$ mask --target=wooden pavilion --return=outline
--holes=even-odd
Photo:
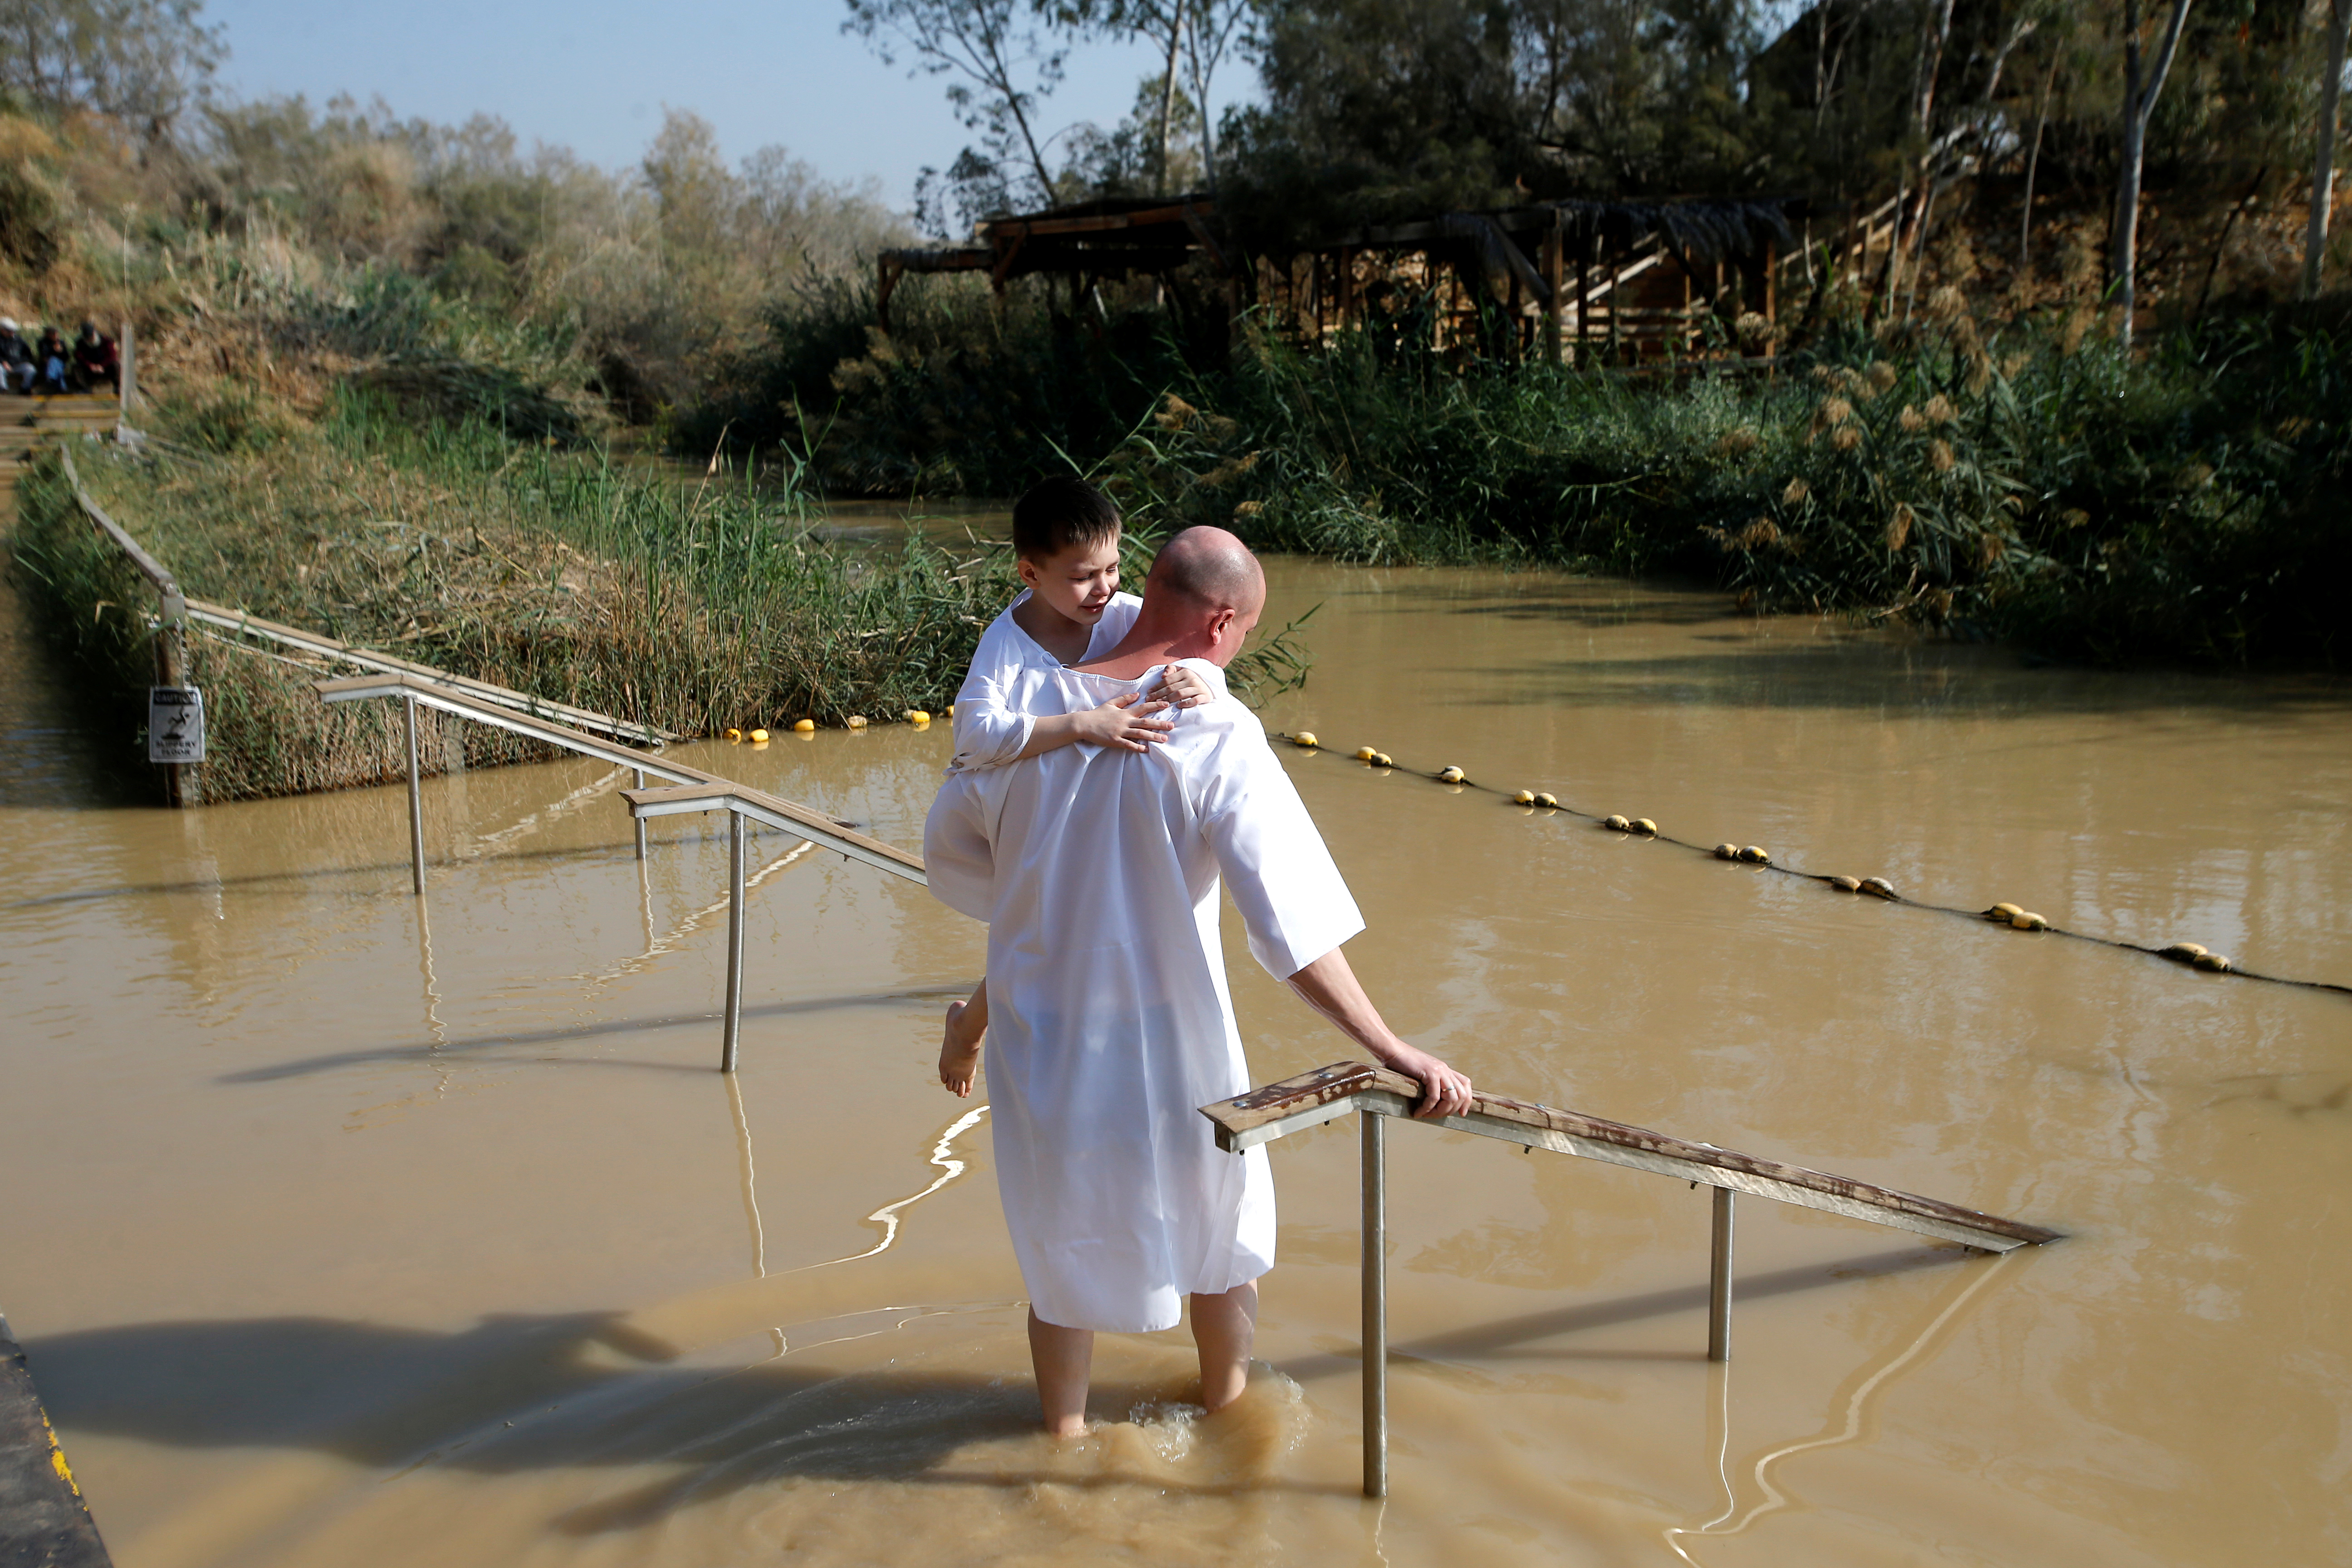
[[[1560,201],[1439,215],[1424,220],[1360,228],[1282,255],[1254,253],[1222,222],[1213,195],[1100,201],[982,221],[969,247],[883,251],[878,260],[877,304],[884,329],[898,282],[909,272],[986,272],[1001,295],[1012,279],[1034,273],[1067,277],[1077,298],[1107,279],[1149,276],[1171,286],[1181,277],[1219,289],[1234,319],[1254,306],[1305,342],[1318,342],[1353,325],[1415,323],[1437,347],[1510,359],[1539,353],[1563,363],[1622,363],[1705,355],[1768,356],[1777,337],[1779,277],[1785,265],[1801,260],[1809,205],[1800,198],[1686,198],[1649,202]]]

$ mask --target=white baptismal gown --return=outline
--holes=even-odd
[[[1229,694],[1215,666],[1192,662],[1216,695],[1200,707],[1174,712],[1171,736],[1142,753],[1074,744],[1013,764],[951,774],[929,814],[925,846],[931,891],[952,907],[989,923],[987,1082],[1001,1199],[1033,1306],[1042,1319],[1066,1327],[1140,1332],[1174,1326],[1185,1294],[1222,1292],[1262,1275],[1275,1260],[1275,1205],[1265,1149],[1223,1153],[1199,1108],[1251,1087],[1223,970],[1219,935],[1220,879],[1243,914],[1252,952],[1272,975],[1286,979],[1363,928],[1354,901],[1255,716]],[[1117,681],[1055,667],[1026,667],[1009,678],[1004,696],[1031,716],[1079,710],[1157,680]]]
[[[954,704],[952,721],[956,751],[948,769],[951,773],[998,765],[1013,761],[1028,741],[1037,714],[1024,712],[1010,700],[1020,670],[1062,668],[1061,662],[1020,627],[1012,613],[1032,596],[1025,588],[985,629]],[[1116,592],[1092,631],[1082,663],[1108,653],[1123,639],[1137,619],[1141,601],[1136,595]]]

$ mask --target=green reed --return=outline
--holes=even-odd
[[[947,712],[983,627],[1018,589],[1008,549],[996,541],[923,535],[870,545],[824,540],[804,468],[792,462],[702,474],[510,438],[487,421],[413,426],[380,399],[346,390],[320,422],[261,451],[154,462],[95,450],[77,460],[99,501],[172,568],[189,594],[561,701],[688,734],[861,717],[886,722],[911,710]],[[272,794],[386,778],[401,764],[381,728],[330,723],[308,687],[321,672],[290,668],[257,648],[200,637],[198,682],[215,690],[207,797]],[[82,521],[61,484],[49,475],[29,484],[14,553],[57,636],[96,669],[127,724],[145,681],[144,596]],[[1296,637],[1273,635],[1235,667],[1237,687],[1276,690],[1304,678],[1307,660]],[[467,736],[436,765],[503,760],[521,751]]]

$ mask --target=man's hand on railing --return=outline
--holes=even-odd
[[[1403,1041],[1391,1030],[1369,999],[1339,949],[1335,948],[1290,976],[1287,983],[1303,1000],[1388,1068],[1420,1080],[1424,1090],[1413,1114],[1419,1119],[1468,1112],[1473,1090],[1469,1079],[1440,1059]]]
[[[1413,1113],[1419,1119],[1467,1114],[1472,1107],[1473,1087],[1470,1079],[1441,1059],[1400,1039],[1382,1058],[1384,1066],[1422,1082],[1423,1093]]]

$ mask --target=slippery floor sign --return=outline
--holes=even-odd
[[[205,746],[202,692],[196,688],[151,687],[148,733],[148,753],[151,763],[199,763],[205,761]]]

